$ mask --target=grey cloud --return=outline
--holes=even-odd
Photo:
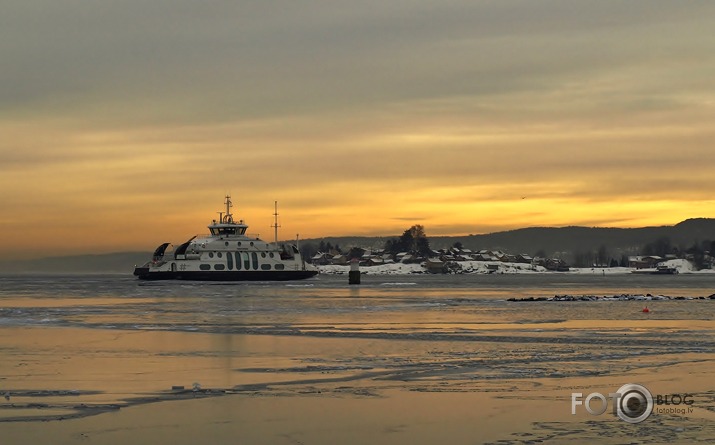
[[[49,106],[52,112],[75,104],[68,113],[88,107],[88,119],[106,118],[198,121],[272,115],[308,113],[333,108],[351,108],[456,95],[480,96],[546,88],[596,69],[613,68],[648,56],[664,39],[649,34],[649,27],[685,21],[696,22],[715,8],[705,1],[681,4],[665,1],[611,3],[584,1],[415,2],[411,1],[381,2],[314,1],[302,2],[197,2],[185,0],[144,2],[134,1],[97,2],[36,0],[5,4],[0,47],[6,63],[0,77],[4,88],[0,91],[7,113],[19,107]],[[665,55],[683,48],[679,43]],[[105,107],[86,104],[105,103]]]

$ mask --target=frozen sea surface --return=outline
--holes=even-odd
[[[65,326],[110,329],[143,329],[194,330],[200,332],[260,333],[264,331],[308,334],[317,332],[317,326],[323,326],[352,335],[398,326],[403,333],[423,333],[426,329],[442,334],[462,334],[465,328],[481,329],[490,325],[522,329],[523,325],[577,321],[609,320],[604,326],[615,327],[620,319],[625,330],[631,322],[640,323],[647,320],[692,321],[713,319],[715,301],[593,302],[547,302],[521,303],[507,302],[508,298],[547,297],[566,294],[606,296],[623,294],[660,295],[675,297],[707,297],[715,292],[715,275],[643,276],[614,275],[606,277],[550,274],[536,275],[424,275],[363,277],[363,285],[349,286],[344,276],[321,276],[311,280],[292,282],[224,283],[167,281],[147,282],[120,275],[86,276],[0,276],[0,325],[26,325]],[[645,316],[641,311],[646,303],[652,311]]]
[[[707,275],[646,276],[615,275],[607,276],[541,274],[535,275],[364,276],[361,286],[349,286],[345,276],[320,276],[306,281],[273,283],[145,282],[121,275],[83,276],[0,276],[0,332],[28,334],[23,340],[4,339],[0,385],[61,390],[79,388],[90,399],[110,403],[131,395],[162,390],[179,383],[190,387],[192,382],[255,396],[302,397],[307,396],[368,398],[397,393],[490,395],[507,400],[516,397],[520,405],[551,399],[552,421],[534,422],[527,440],[567,439],[575,431],[587,432],[577,440],[621,433],[603,430],[606,424],[572,423],[568,396],[574,389],[587,393],[595,383],[617,387],[634,379],[649,383],[668,370],[678,369],[654,391],[694,390],[701,416],[688,424],[687,434],[715,438],[709,413],[715,412],[715,391],[705,385],[686,386],[700,380],[684,375],[682,370],[703,377],[715,370],[712,362],[715,351],[715,300],[696,298],[715,294],[715,277]],[[628,294],[686,297],[682,300],[644,301],[510,302],[508,298],[547,297],[566,294],[602,296]],[[673,419],[661,418],[653,431],[653,440],[678,427]],[[500,443],[528,443],[515,432]],[[47,379],[52,372],[74,378]],[[54,338],[65,331],[73,333],[64,340]]]

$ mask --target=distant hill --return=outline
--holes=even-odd
[[[559,228],[545,227],[526,228],[480,235],[460,236],[429,236],[429,227],[425,227],[432,249],[448,248],[459,242],[466,248],[473,250],[487,249],[503,251],[514,254],[523,253],[534,255],[538,252],[543,252],[548,256],[559,254],[566,259],[580,252],[595,252],[604,245],[612,257],[639,254],[644,246],[662,238],[668,238],[673,246],[691,247],[694,243],[708,240],[715,241],[715,219],[698,218],[686,220],[674,226],[663,226],[625,229],[621,228],[580,227],[576,226]],[[367,237],[359,238],[337,237],[327,237],[321,239],[305,240],[301,242],[317,244],[321,241],[337,244],[344,250],[353,246],[382,248],[389,237]]]
[[[673,246],[690,247],[695,243],[707,240],[715,241],[715,219],[699,218],[686,220],[673,226],[663,226],[625,229],[615,228],[565,227],[561,228],[535,227],[481,235],[459,236],[430,236],[430,244],[433,249],[448,248],[459,242],[465,247],[475,251],[480,249],[501,250],[512,254],[525,253],[531,255],[542,252],[549,256],[557,255],[568,260],[578,253],[597,252],[603,245],[612,257],[617,258],[621,255],[632,255],[640,253],[645,245],[667,237]],[[0,273],[31,272],[76,273],[132,273],[134,264],[142,264],[150,258],[151,252],[146,251],[42,258],[33,260],[0,262]],[[386,240],[400,235],[377,237],[330,237],[300,240],[301,246],[317,246],[321,241],[339,246],[345,251],[352,247],[372,248],[379,249],[384,247]],[[429,227],[425,229],[429,237]]]
[[[673,246],[691,247],[694,243],[706,240],[715,240],[715,219],[693,219],[684,221],[674,226],[663,226],[625,229],[621,228],[599,228],[577,227],[551,228],[529,228],[483,235],[478,235],[467,237],[446,237],[438,242],[450,245],[459,240],[466,247],[478,249],[499,249],[513,253],[527,253],[532,255],[541,250],[550,256],[560,252],[568,256],[578,252],[595,252],[604,245],[612,254],[639,254],[645,245],[662,238],[668,238]],[[438,241],[435,237],[435,246]]]

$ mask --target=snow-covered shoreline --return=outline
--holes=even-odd
[[[461,261],[457,263],[461,269],[451,272],[461,274],[568,274],[591,275],[619,275],[630,274],[638,269],[624,267],[602,268],[572,268],[566,272],[557,272],[548,270],[542,266],[520,263],[507,263],[495,261]],[[393,263],[359,268],[363,274],[385,275],[425,274],[429,273],[422,264],[411,264]],[[715,274],[715,270],[711,269],[696,271],[689,261],[682,259],[676,259],[663,262],[662,265],[674,269],[680,274]],[[317,267],[321,274],[333,274],[337,275],[348,274],[351,266],[333,265],[322,265]]]

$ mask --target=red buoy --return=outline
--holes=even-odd
[[[649,313],[650,311],[648,307],[647,306],[641,311],[644,313]]]

